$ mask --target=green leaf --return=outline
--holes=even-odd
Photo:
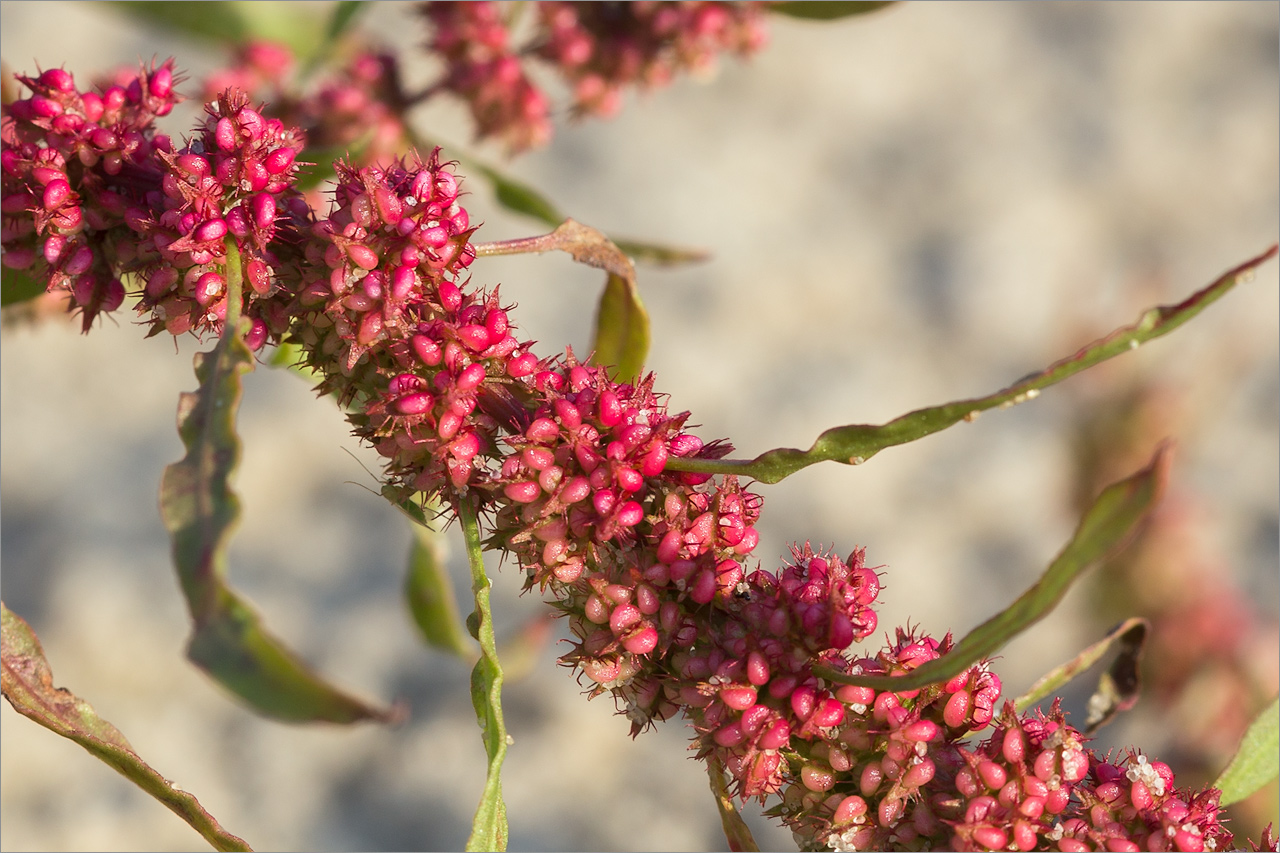
[[[1153,308],[1144,313],[1136,324],[1120,329],[1039,372],[1030,375],[1003,390],[990,395],[913,411],[882,425],[857,424],[832,428],[822,433],[807,452],[794,448],[776,448],[749,460],[684,458],[670,457],[667,470],[752,477],[764,483],[776,483],[799,470],[818,462],[833,461],[858,466],[885,448],[915,441],[959,423],[976,419],[981,412],[994,408],[1007,408],[1038,396],[1040,390],[1174,330],[1229,291],[1237,282],[1251,276],[1254,269],[1277,254],[1276,245],[1265,252],[1227,272],[1216,281],[1177,305]]]
[[[1162,445],[1149,465],[1128,478],[1108,486],[1086,512],[1072,538],[1037,582],[1007,608],[970,632],[942,657],[927,662],[903,676],[849,675],[824,666],[814,666],[815,673],[834,682],[867,686],[880,690],[910,690],[947,680],[984,658],[988,658],[1013,638],[1044,617],[1059,603],[1072,583],[1088,568],[1123,546],[1150,508],[1157,502],[1166,479],[1170,456],[1168,447]]]
[[[47,292],[45,287],[23,271],[13,269],[5,267],[0,282],[0,306],[6,307],[33,299]]]
[[[153,2],[149,0],[114,0],[108,5],[148,24],[199,39],[239,44],[256,38],[284,43],[304,62],[317,53],[325,42],[326,16],[317,15],[314,4],[251,2],[246,0],[171,2]]]
[[[1119,713],[1130,709],[1136,703],[1140,682],[1138,667],[1150,626],[1145,619],[1135,617],[1125,620],[1114,628],[1101,640],[1091,645],[1071,660],[1051,670],[1014,702],[1017,712],[1022,713],[1043,699],[1059,693],[1065,684],[1094,665],[1118,643],[1119,649],[1110,667],[1100,675],[1098,687],[1089,702],[1085,734],[1091,734]]]
[[[680,247],[623,239],[612,236],[613,243],[634,261],[659,266],[674,266],[707,261],[712,255],[704,249]]]
[[[3,695],[17,712],[59,735],[73,741],[120,773],[183,819],[218,851],[246,851],[251,849],[242,839],[227,832],[200,804],[194,796],[173,785],[139,757],[121,732],[97,714],[89,704],[66,689],[54,687],[51,670],[38,639],[27,623],[0,602],[0,642],[2,646],[0,679]]]
[[[640,298],[635,282],[610,273],[598,307],[592,361],[598,364],[613,367],[615,379],[632,382],[638,378],[642,370],[650,341],[649,318]]]
[[[789,17],[808,20],[833,20],[872,12],[888,6],[894,5],[893,0],[863,0],[859,2],[842,2],[838,0],[796,0],[789,2],[775,2],[769,5],[770,11]]]
[[[405,586],[405,597],[413,619],[425,641],[432,647],[468,660],[474,654],[460,615],[444,557],[443,544],[440,534],[429,526],[415,523]]]
[[[239,499],[228,485],[240,458],[240,441],[234,428],[241,393],[241,375],[253,368],[253,356],[238,330],[241,281],[239,256],[232,241],[228,241],[228,311],[223,334],[213,351],[195,356],[198,391],[180,395],[177,426],[187,452],[182,460],[167,467],[162,476],[160,494],[161,517],[171,537],[173,560],[195,625],[187,657],[263,715],[289,721],[351,722],[368,718],[389,720],[397,716],[391,711],[377,709],[342,693],[312,674],[292,653],[262,628],[255,612],[226,585],[227,546],[240,514]]]
[[[490,583],[484,567],[479,527],[475,508],[464,499],[456,507],[463,531],[471,573],[475,610],[469,622],[472,634],[480,642],[481,656],[471,673],[471,696],[488,758],[488,766],[485,786],[473,820],[472,832],[465,846],[467,851],[501,851],[506,849],[508,838],[508,826],[501,786],[500,772],[509,742],[502,713],[501,702],[503,671],[497,655],[490,603]]]
[[[526,184],[504,175],[495,169],[470,160],[459,162],[472,172],[479,172],[492,184],[496,199],[500,205],[511,211],[531,217],[554,227],[566,219],[551,201]]]
[[[1245,734],[1235,755],[1213,786],[1221,790],[1220,804],[1224,806],[1243,800],[1280,775],[1280,698],[1276,698],[1257,716]]]
[[[713,753],[706,757],[707,771],[711,789],[715,798],[723,829],[730,851],[759,851],[759,847],[755,841],[753,835],[738,811],[728,790],[723,765]]]

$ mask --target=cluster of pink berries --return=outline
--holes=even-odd
[[[528,78],[511,44],[501,4],[493,2],[430,2],[423,5],[423,13],[431,25],[432,35],[428,48],[445,62],[445,74],[439,85],[467,101],[476,124],[478,137],[501,137],[512,151],[517,151],[545,144],[551,136],[548,99]]]
[[[151,119],[173,102],[171,63],[143,72],[118,94],[79,94],[64,71],[22,79],[36,94],[7,107],[4,120],[5,258],[58,288],[76,289],[85,276],[117,283],[110,299],[76,299],[86,314],[120,305],[129,276],[156,332],[219,330],[225,313],[227,238],[240,249],[251,344],[287,336],[348,409],[354,430],[384,457],[392,487],[479,506],[489,532],[488,546],[509,552],[566,617],[576,640],[563,661],[590,679],[592,694],[610,692],[632,722],[633,734],[682,711],[696,731],[695,747],[727,768],[741,798],[779,798],[774,810],[805,849],[906,849],[1212,850],[1232,842],[1218,818],[1217,792],[1178,792],[1168,767],[1131,753],[1115,764],[1090,753],[1056,706],[1046,715],[996,711],[1001,682],[982,661],[943,684],[896,692],[846,685],[819,675],[818,665],[850,674],[899,675],[946,653],[952,644],[904,631],[877,655],[856,659],[848,649],[875,632],[880,577],[858,550],[845,559],[804,546],[776,573],[744,565],[756,543],[761,499],[735,480],[667,471],[671,457],[723,456],[727,443],[703,444],[652,390],[652,377],[626,384],[572,356],[539,359],[519,336],[498,294],[461,279],[475,255],[458,179],[436,155],[363,168],[339,162],[331,212],[316,218],[292,185],[303,136],[229,89],[211,103],[194,139],[179,150],[152,130]],[[976,746],[970,738],[990,724],[994,733]]]
[[[513,47],[502,4],[494,2],[433,2],[422,5],[433,31],[429,47],[447,64],[441,87],[461,96],[470,106],[480,137],[501,137],[515,151],[543,144],[550,138],[549,100],[529,78],[521,62],[522,55],[537,57],[559,72],[571,89],[575,114],[613,116],[619,109],[627,87],[650,89],[667,84],[677,73],[708,71],[720,53],[731,51],[743,57],[761,48],[767,39],[764,4],[733,2],[538,2],[535,29],[523,51]]]
[[[0,168],[0,239],[4,266],[29,271],[40,280],[48,280],[49,290],[69,293],[73,310],[81,311],[86,332],[99,313],[115,311],[124,301],[125,289],[117,271],[136,268],[143,250],[125,220],[128,213],[159,187],[160,163],[157,154],[172,150],[169,138],[153,132],[156,119],[169,113],[177,101],[172,61],[140,70],[130,81],[84,92],[77,91],[72,75],[61,69],[49,69],[35,78],[17,77],[33,94],[6,106],[0,133],[4,145]]]
[[[598,3],[551,1],[537,4],[545,37],[536,54],[553,64],[572,88],[576,113],[612,116],[620,110],[624,91],[631,86],[647,89],[665,86],[679,73],[704,73],[712,68],[719,53],[732,52],[744,57],[762,48],[767,40],[763,4],[718,2],[658,2]]]

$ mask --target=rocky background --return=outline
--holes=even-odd
[[[1276,240],[1280,202],[1280,4],[1244,2],[1110,4],[905,3],[860,19],[823,24],[772,19],[770,46],[747,63],[727,59],[710,81],[687,81],[630,102],[616,121],[561,125],[552,146],[504,165],[580,220],[616,234],[709,248],[715,257],[700,266],[639,272],[655,333],[650,365],[675,409],[690,409],[704,439],[729,435],[744,456],[780,445],[803,446],[833,424],[883,421],[916,407],[991,392],[1161,303],[1176,301]],[[160,470],[183,453],[172,424],[178,392],[193,389],[193,341],[148,340],[125,313],[84,337],[61,321],[4,329],[0,345],[3,598],[38,631],[56,676],[128,735],[138,752],[259,850],[460,850],[482,785],[483,754],[467,692],[468,666],[422,647],[399,598],[410,534],[396,511],[371,492],[376,458],[349,438],[338,411],[294,376],[262,367],[249,378],[240,421],[246,452],[237,485],[247,511],[232,548],[232,582],[261,609],[267,625],[334,681],[372,698],[406,700],[410,717],[400,727],[289,727],[257,719],[183,661],[187,622],[155,502]],[[1183,402],[1168,430],[1178,441],[1173,483],[1197,505],[1195,534],[1215,556],[1215,583],[1242,588],[1266,625],[1277,619],[1280,472],[1280,290],[1275,264],[1176,334],[1018,407],[881,455],[862,467],[817,466],[762,491],[767,499],[756,556],[771,567],[792,541],[868,549],[869,562],[886,566],[881,627],[913,623],[935,634],[970,630],[1032,582],[1074,529],[1079,434],[1099,398],[1157,379]],[[584,702],[550,641],[504,699],[514,743],[503,774],[514,849],[692,850],[725,848],[704,775],[677,720],[632,742],[609,701]],[[7,850],[203,850],[191,829],[82,750],[19,717],[5,703],[0,738],[0,846]],[[2,58],[16,72],[63,65],[83,80],[116,64],[174,55],[194,79],[223,60],[203,46],[139,27],[104,4],[2,2]],[[585,351],[600,275],[552,256],[482,260],[473,273],[521,305],[512,317],[549,353],[567,344]],[[1058,611],[1004,651],[997,665],[1010,696],[1102,634],[1097,588],[1074,590]],[[363,20],[376,37],[402,49],[409,81],[429,81],[435,71],[414,53],[425,32],[406,4],[383,4]],[[1100,734],[1099,747],[1136,743],[1157,757],[1175,733],[1152,699]],[[542,227],[503,212],[477,179],[468,204],[483,240],[527,236]],[[495,613],[510,633],[545,610],[510,571],[496,579]],[[416,116],[430,136],[465,144],[471,132],[461,107],[438,104]],[[755,820],[764,849],[789,849],[788,834]],[[1257,648],[1258,665],[1276,672],[1276,642]],[[468,585],[458,546],[451,561],[460,592]],[[1068,706],[1079,714],[1088,690],[1079,688]],[[179,133],[192,122],[189,111],[166,129]]]

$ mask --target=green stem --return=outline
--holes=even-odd
[[[497,653],[490,606],[490,582],[485,572],[479,526],[476,509],[471,499],[465,497],[455,503],[455,507],[462,526],[472,581],[475,611],[468,621],[469,630],[480,643],[481,657],[472,672],[471,681],[472,702],[476,712],[489,762],[486,781],[482,797],[474,817],[472,833],[466,845],[467,850],[505,850],[509,832],[501,788],[500,771],[509,742],[501,710],[501,691],[503,675]]]

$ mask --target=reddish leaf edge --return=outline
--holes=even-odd
[[[217,851],[248,851],[252,849],[244,840],[228,832],[204,809],[195,796],[183,790],[161,775],[138,755],[121,732],[99,716],[89,704],[64,688],[54,687],[52,671],[38,638],[27,623],[0,602],[0,636],[2,640],[2,692],[15,711],[51,731],[78,744],[171,810],[205,839]]]

